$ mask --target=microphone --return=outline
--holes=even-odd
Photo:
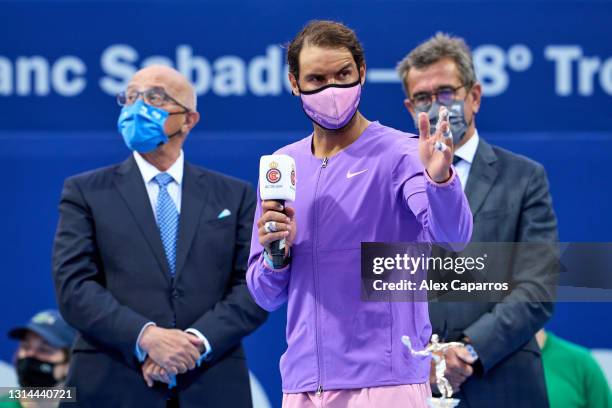
[[[266,155],[261,157],[260,162],[259,182],[260,190],[260,196],[262,200],[273,200],[284,206],[286,201],[295,201],[296,189],[296,179],[295,162],[293,158],[287,155],[281,154],[275,155]],[[285,239],[270,242],[270,254],[274,268],[280,268],[284,266],[285,250]]]

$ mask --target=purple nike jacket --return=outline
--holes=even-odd
[[[360,242],[417,242],[468,243],[472,230],[472,215],[454,168],[450,181],[438,185],[428,177],[419,158],[417,137],[373,122],[354,143],[326,161],[316,158],[311,152],[312,135],[279,150],[276,154],[287,154],[295,159],[297,178],[296,202],[292,204],[296,213],[297,235],[291,250],[290,266],[276,270],[269,268],[263,258],[256,222],[261,216],[260,201],[255,215],[247,276],[248,287],[255,301],[264,309],[273,311],[288,301],[286,336],[288,346],[280,361],[283,391],[290,393],[423,383],[429,379],[430,359],[415,359],[401,342],[402,335],[409,335],[416,350],[424,348],[429,341],[431,330],[426,302],[365,302],[361,300]]]

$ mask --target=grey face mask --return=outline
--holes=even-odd
[[[453,139],[453,144],[458,144],[464,137],[469,125],[466,121],[464,113],[464,100],[457,100],[449,105],[445,105],[449,113],[449,121]],[[418,131],[418,124],[417,120],[419,112],[424,112],[428,114],[430,125],[430,131],[433,135],[438,119],[438,113],[441,106],[436,99],[431,105],[429,111],[416,109],[415,126]]]

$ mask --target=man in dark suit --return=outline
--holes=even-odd
[[[455,169],[462,183],[474,217],[473,242],[545,243],[552,244],[534,250],[524,249],[515,252],[507,250],[488,262],[486,278],[490,281],[511,283],[512,290],[503,298],[488,302],[432,302],[429,306],[433,332],[445,336],[445,341],[461,341],[471,345],[479,357],[475,360],[464,346],[452,348],[445,355],[447,366],[446,375],[461,400],[462,407],[547,407],[548,403],[540,354],[534,335],[550,317],[553,309],[554,261],[557,237],[557,225],[544,168],[538,163],[487,143],[476,131],[475,117],[481,107],[481,86],[476,79],[470,50],[462,39],[440,33],[417,47],[397,66],[406,94],[405,105],[413,116],[426,111],[434,124],[440,105],[448,106],[455,152]]]
[[[173,69],[161,66],[151,66],[136,73],[117,101],[123,106],[118,123],[119,130],[133,154],[123,163],[68,178],[65,183],[60,203],[60,217],[54,243],[53,268],[57,297],[63,317],[80,332],[73,346],[73,358],[66,385],[77,387],[78,407],[152,407],[251,406],[248,372],[241,340],[265,321],[266,313],[252,301],[244,281],[255,202],[254,190],[246,183],[193,165],[185,161],[182,146],[188,134],[199,120],[194,90],[185,77]]]

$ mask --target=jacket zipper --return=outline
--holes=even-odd
[[[322,379],[322,367],[319,334],[318,289],[318,279],[317,256],[318,230],[317,232],[317,216],[318,208],[317,197],[319,182],[322,172],[327,167],[329,159],[325,156],[320,167],[316,182],[314,198],[315,208],[313,219],[314,223],[313,228],[313,272],[315,291],[315,338],[317,359],[318,375],[318,385],[316,393],[316,397],[321,397],[323,392]]]

